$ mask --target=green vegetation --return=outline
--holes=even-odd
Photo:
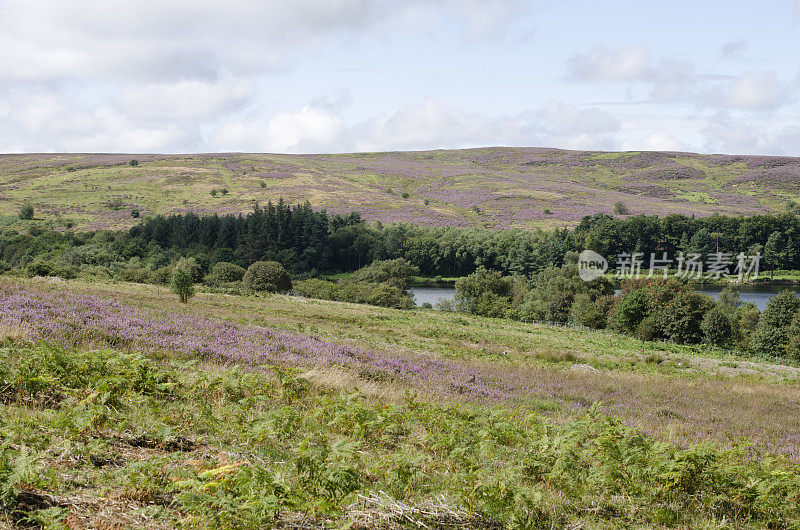
[[[688,526],[730,524],[737,526],[783,526],[797,523],[800,476],[794,466],[775,458],[754,459],[748,445],[725,449],[706,444],[675,445],[661,443],[593,409],[562,426],[535,414],[492,406],[439,405],[408,397],[391,403],[317,383],[290,367],[271,367],[264,373],[201,365],[194,361],[156,360],[109,350],[70,350],[48,344],[5,341],[0,348],[3,402],[0,407],[4,440],[0,461],[0,483],[6,519],[21,523],[65,523],[78,516],[97,525],[122,522],[136,526],[147,520],[186,527],[223,528],[266,527],[289,523],[383,527],[455,524],[465,527],[561,527],[571,525],[619,525]],[[101,495],[117,499],[97,510]]]
[[[716,212],[728,216],[783,212],[800,198],[795,184],[798,162],[790,158],[654,153],[602,153],[544,149],[487,148],[448,151],[369,153],[312,156],[249,154],[189,155],[147,155],[131,161],[123,155],[5,155],[0,158],[0,184],[9,200],[0,203],[0,215],[13,215],[26,200],[36,207],[38,216],[51,221],[61,214],[80,228],[122,229],[136,224],[129,216],[109,214],[103,203],[114,196],[124,196],[132,208],[168,215],[186,211],[186,203],[199,214],[248,212],[254,199],[264,203],[282,197],[295,203],[310,201],[317,207],[339,212],[350,210],[355,203],[369,213],[369,219],[386,223],[405,219],[418,224],[502,228],[545,229],[572,227],[576,224],[575,212],[613,214],[615,202],[623,202],[633,212],[664,216],[672,214],[707,216]],[[397,196],[404,192],[413,200],[398,204],[387,192]],[[221,190],[230,190],[223,201],[219,201]],[[563,207],[567,196],[575,206]],[[474,205],[481,211],[480,216],[469,210]]]
[[[212,268],[209,280],[210,284],[214,285],[223,284],[230,284],[242,281],[246,271],[245,269],[235,264],[227,262],[218,262]]]
[[[291,278],[286,270],[280,263],[273,261],[258,261],[251,264],[246,271],[242,278],[243,287],[256,291],[275,292],[279,292],[283,293],[291,290],[292,286]]]
[[[551,269],[528,278],[520,276],[503,276],[500,272],[481,269],[456,282],[455,308],[477,315],[515,319],[527,322],[544,321],[560,324],[569,323],[596,329],[609,329],[635,336],[645,341],[666,340],[683,344],[698,344],[702,342],[715,346],[733,348],[786,359],[796,359],[790,328],[795,318],[800,319],[800,301],[792,291],[784,291],[769,301],[762,316],[753,304],[741,304],[735,291],[729,288],[722,291],[719,303],[696,292],[687,284],[674,279],[635,279],[623,281],[618,294],[612,296],[613,287],[604,276],[587,283],[581,280],[574,265],[565,265],[560,269]]]
[[[34,210],[33,206],[29,204],[25,204],[20,208],[18,216],[22,220],[32,220],[34,215]]]
[[[181,268],[175,268],[170,281],[170,288],[172,292],[178,295],[182,303],[187,303],[189,298],[191,298],[194,294],[194,284],[191,273]]]
[[[389,307],[401,309],[409,309],[414,306],[412,298],[408,291],[411,281],[419,272],[417,268],[411,265],[403,258],[394,260],[377,261],[335,282],[315,278],[311,278],[295,282],[292,289],[293,294],[305,297],[356,303],[361,303],[384,307]]]

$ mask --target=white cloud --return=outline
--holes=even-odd
[[[680,139],[671,134],[660,132],[656,132],[647,136],[643,139],[637,142],[637,149],[649,151],[688,151],[692,148]]]
[[[603,134],[616,132],[619,128],[619,123],[613,116],[603,110],[591,109],[582,110],[575,106],[559,100],[550,100],[536,115],[545,129],[553,134],[565,135],[574,134]]]
[[[356,124],[347,124],[332,110],[307,106],[296,112],[284,112],[267,119],[233,119],[219,126],[211,135],[210,142],[223,150],[244,150],[278,152],[330,152],[473,147],[488,145],[543,145],[569,148],[614,147],[614,136],[620,125],[607,113],[594,109],[580,109],[560,101],[551,101],[542,109],[513,116],[492,116],[482,113],[466,111],[433,98],[429,98],[417,104],[406,106],[378,115]]]
[[[402,20],[411,25],[422,20],[433,21],[433,29],[457,26],[470,35],[495,35],[515,21],[524,3],[519,0],[468,1],[440,0],[434,2],[394,0],[226,0],[223,4],[209,0],[28,0],[24,2],[0,4],[0,81],[34,81],[90,79],[128,79],[155,82],[189,79],[211,79],[224,74],[237,75],[268,72],[284,67],[288,60],[302,53],[316,49],[336,38],[360,39],[366,35],[381,36],[394,31]]]
[[[329,152],[344,144],[343,140],[346,136],[346,129],[340,118],[333,112],[309,106],[305,106],[297,112],[281,112],[266,120],[254,118],[246,119],[235,118],[223,124],[212,133],[210,140],[215,150],[230,151],[284,152],[296,153],[303,152]]]
[[[736,79],[730,86],[724,100],[729,107],[741,109],[764,110],[772,110],[788,102],[790,97],[789,91],[773,72],[750,72]]]
[[[611,49],[603,47],[597,47],[587,53],[573,55],[568,62],[568,77],[577,81],[599,82],[644,81],[652,80],[654,73],[651,57],[646,49],[640,46],[625,46],[617,49]]]
[[[212,119],[222,114],[230,113],[248,104],[252,95],[252,88],[249,83],[240,79],[228,78],[214,81],[188,80],[171,83],[150,84],[143,86],[134,86],[123,89],[116,99],[120,111],[141,119],[176,121]]]
[[[702,75],[696,72],[692,64],[667,58],[654,60],[644,47],[628,46],[615,49],[599,47],[584,54],[576,54],[567,61],[568,79],[581,82],[622,83],[642,83],[650,86],[650,101],[655,102],[678,102],[707,107],[760,111],[773,110],[791,101],[788,85],[779,79],[774,72],[750,72],[737,76]],[[729,52],[741,47],[737,41],[726,46]]]
[[[752,116],[746,118],[735,116],[728,112],[724,111],[717,113],[707,120],[707,124],[702,131],[705,143],[702,147],[704,151],[723,153],[760,154],[797,155],[797,145],[800,145],[800,129],[797,116],[774,116],[767,120]]]
[[[121,151],[144,152],[171,151],[178,150],[188,145],[196,145],[200,140],[199,130],[168,124],[155,124],[149,125],[133,121],[113,108],[105,105],[89,108],[77,106],[64,96],[48,91],[13,91],[0,92],[0,115],[3,125],[0,129],[0,145],[5,152],[43,152],[67,150],[77,152],[117,152]]]

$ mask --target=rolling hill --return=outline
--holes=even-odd
[[[14,215],[25,201],[34,205],[37,218],[71,219],[79,229],[123,228],[136,222],[130,211],[139,210],[141,217],[158,213],[232,213],[248,211],[255,200],[262,203],[282,197],[291,203],[308,199],[314,207],[338,214],[358,209],[366,219],[388,222],[405,221],[428,225],[536,228],[573,226],[585,215],[600,212],[613,213],[615,203],[623,202],[630,214],[738,215],[785,211],[787,202],[800,198],[800,158],[733,155],[705,155],[675,152],[607,152],[497,147],[476,149],[319,155],[292,155],[225,153],[181,155],[83,154],[0,154],[0,215]]]

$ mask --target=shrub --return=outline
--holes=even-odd
[[[546,301],[546,310],[545,319],[551,322],[567,322],[569,318],[571,308],[573,301],[573,292],[566,290],[560,290],[551,294]]]
[[[332,282],[316,278],[310,278],[310,279],[299,281],[293,284],[292,290],[294,294],[309,298],[315,298],[329,300],[336,300],[338,292],[337,286]]]
[[[733,336],[733,328],[730,318],[720,306],[716,306],[705,315],[701,324],[701,329],[703,333],[703,339],[706,343],[717,346],[723,346],[729,344]]]
[[[189,298],[194,295],[194,289],[193,280],[191,274],[184,269],[176,268],[173,272],[171,279],[170,286],[171,291],[179,296],[181,303],[187,303]]]
[[[129,161],[129,165],[132,167],[137,167],[139,164],[138,160],[134,159],[132,159]]]
[[[579,293],[574,296],[569,313],[569,321],[581,325],[592,328],[599,329],[603,327],[605,322],[605,315],[601,313],[601,310],[596,301],[593,301],[587,293]]]
[[[228,194],[229,190],[226,188],[222,188],[220,191],[220,192],[223,196]]]
[[[512,283],[510,278],[503,277],[501,273],[496,271],[491,271],[481,268],[468,276],[457,280],[455,286],[456,293],[455,298],[456,304],[462,309],[471,313],[487,316],[499,316],[505,313],[509,306]]]
[[[117,211],[115,210],[120,210],[121,208],[125,206],[125,204],[121,197],[115,197],[115,198],[108,201],[107,200],[106,206],[110,209]]]
[[[218,262],[213,266],[210,277],[212,283],[232,283],[241,281],[246,271],[241,267],[232,263],[226,262]]]
[[[34,216],[34,210],[33,206],[29,204],[25,204],[20,208],[18,216],[22,220],[32,220]]]
[[[286,292],[292,289],[292,284],[290,276],[284,267],[280,263],[273,261],[258,261],[250,265],[245,273],[242,280],[245,287],[256,291],[279,292]]]
[[[183,270],[190,274],[193,283],[198,283],[202,282],[204,274],[202,268],[195,258],[182,257],[176,264],[176,268]]]
[[[668,338],[678,343],[697,343],[701,342],[703,335],[701,324],[705,315],[713,305],[713,301],[707,297],[695,292],[682,292],[673,298],[659,314],[661,327]]]
[[[733,316],[733,321],[735,325],[734,331],[739,342],[739,347],[746,350],[752,350],[752,337],[757,327],[760,317],[760,312],[756,306],[752,303],[740,304],[736,309]]]
[[[800,310],[794,316],[787,330],[787,333],[789,338],[786,350],[787,357],[795,361],[800,361]]]
[[[621,201],[619,201],[614,203],[614,213],[620,215],[626,215],[630,213],[630,212],[626,204]]]
[[[403,192],[401,195],[402,198],[407,199],[410,197],[409,193],[407,192]]]
[[[210,193],[212,197],[216,197],[217,193],[218,193],[216,189],[212,189],[210,192]]]
[[[40,258],[38,258],[26,265],[25,271],[27,276],[32,277],[38,276],[45,277],[59,277],[65,279],[73,279],[77,277],[77,272],[75,268],[69,265],[60,262],[56,262]]]
[[[404,290],[409,287],[412,277],[420,273],[419,268],[413,265],[402,257],[394,260],[390,260],[376,261],[352,274],[349,279],[351,281],[377,283],[388,283]]]
[[[172,269],[167,266],[163,266],[153,270],[150,274],[150,282],[157,285],[166,285],[170,283],[172,273]]]
[[[787,331],[800,307],[800,300],[791,291],[785,290],[769,300],[760,318],[752,339],[752,347],[758,352],[768,355],[785,356],[789,338]]]
[[[120,281],[139,283],[149,283],[151,278],[151,273],[148,269],[140,267],[126,267],[121,269],[116,273],[115,278]]]
[[[547,215],[551,215],[552,213],[552,211],[548,208],[547,208],[543,210],[543,214]]]
[[[132,209],[130,213],[132,219],[133,218],[139,218],[140,216],[140,211],[137,209]]]
[[[25,272],[29,277],[40,276],[52,276],[54,267],[53,263],[44,259],[37,259],[29,263],[25,268]]]
[[[389,307],[401,309],[410,309],[413,305],[413,301],[404,291],[393,285],[385,284],[381,284],[374,287],[369,294],[367,300],[368,304],[384,307]]]
[[[634,333],[639,325],[647,316],[649,312],[648,302],[646,293],[644,289],[639,288],[630,292],[623,297],[615,309],[614,317],[617,325],[623,332]]]
[[[651,314],[641,321],[636,328],[635,333],[636,337],[643,341],[651,341],[660,337],[660,328],[656,316]]]
[[[741,304],[739,297],[739,292],[735,289],[730,286],[726,286],[720,293],[719,298],[717,303],[720,307],[725,309],[734,310],[740,306]]]

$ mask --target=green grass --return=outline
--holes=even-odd
[[[497,406],[436,405],[408,395],[399,403],[386,403],[363,394],[317,383],[289,367],[256,373],[164,357],[156,359],[109,350],[76,351],[49,344],[7,340],[0,344],[0,430],[0,497],[6,522],[57,528],[75,524],[204,528],[260,528],[278,526],[377,528],[458,526],[468,528],[659,527],[784,526],[798,523],[800,479],[796,466],[775,458],[754,459],[747,444],[725,449],[706,444],[679,447],[645,436],[594,409],[562,425],[534,413]]]
[[[108,298],[158,314],[164,311],[193,314],[241,325],[256,325],[305,334],[340,343],[363,346],[391,355],[443,358],[480,370],[486,377],[512,381],[537,381],[536,387],[517,406],[529,407],[539,399],[559,404],[557,411],[542,411],[557,421],[566,421],[595,401],[602,402],[606,411],[659,438],[678,443],[713,441],[724,444],[743,436],[777,452],[791,443],[800,427],[794,403],[800,402],[800,368],[702,347],[648,342],[643,353],[641,341],[614,333],[566,329],[428,310],[396,310],[363,305],[282,296],[252,297],[200,293],[187,304],[182,304],[164,288],[137,284],[103,284],[78,281],[57,282],[24,280],[21,285],[57,295],[66,291]],[[369,380],[335,376],[327,383],[359,387],[363,392],[387,399],[402,399],[402,389],[387,393],[374,390]],[[443,398],[416,388],[427,400],[438,401]]]
[[[89,294],[139,308],[156,318],[166,313],[187,313],[224,321],[286,330],[395,355],[448,360],[478,371],[486,379],[535,382],[529,393],[517,399],[481,404],[329,366],[282,366],[256,370],[211,364],[207,360],[134,346],[127,350],[103,346],[118,343],[113,336],[98,336],[76,345],[30,341],[23,324],[0,330],[0,501],[7,523],[58,526],[90,521],[95,525],[221,528],[256,528],[284,525],[372,528],[442,526],[445,510],[460,527],[490,527],[789,527],[798,524],[798,465],[783,458],[800,429],[796,406],[800,399],[800,369],[695,346],[646,343],[612,333],[557,328],[429,310],[406,311],[285,296],[236,296],[201,292],[185,305],[163,288],[138,284],[2,279],[0,288],[22,287],[59,297],[67,293]]]

